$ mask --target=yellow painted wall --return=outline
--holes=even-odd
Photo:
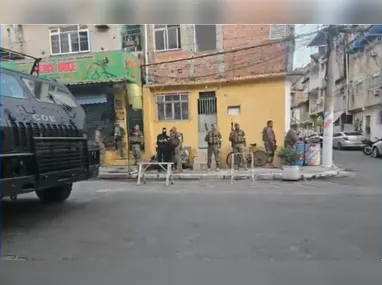
[[[192,153],[198,146],[198,125],[197,100],[199,96],[199,92],[212,91],[216,91],[217,103],[217,118],[218,126],[223,136],[222,155],[223,160],[231,149],[230,142],[228,141],[231,125],[231,118],[240,124],[241,128],[246,132],[247,139],[247,143],[256,143],[262,146],[262,130],[265,126],[268,120],[274,120],[274,128],[279,145],[283,145],[285,122],[285,77],[275,79],[261,79],[243,82],[232,82],[192,86],[178,86],[147,88],[149,87],[143,87],[143,94],[145,135],[145,146],[146,148],[145,157],[149,157],[154,153],[155,149],[156,137],[160,132],[163,127],[170,129],[175,126],[178,130],[184,134],[185,141],[183,145],[192,147]],[[155,95],[168,94],[187,91],[189,95],[189,110],[190,118],[186,121],[158,121]],[[232,117],[228,116],[227,109],[230,106],[238,106],[239,104],[241,108],[241,112],[239,116]]]
[[[127,91],[126,93],[127,88],[125,88],[124,83],[114,84],[114,100],[115,118],[115,122],[121,125],[125,130],[125,136],[123,139],[123,144],[125,156],[127,156],[127,142],[128,136],[127,138],[128,133],[127,126],[127,108],[126,110]],[[112,150],[107,150],[105,153],[104,163],[108,165],[108,164],[112,165],[113,164],[120,159],[118,151]]]

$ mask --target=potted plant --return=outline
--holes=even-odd
[[[298,161],[300,154],[293,149],[289,148],[284,148],[283,150],[278,153],[278,158],[279,156],[282,166],[282,178],[283,180],[292,181],[296,181],[300,179],[301,177],[299,166],[295,164]]]

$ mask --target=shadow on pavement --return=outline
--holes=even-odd
[[[72,202],[69,200],[62,204],[53,204],[49,205],[43,204],[36,198],[31,198],[20,198],[20,200],[13,201],[9,199],[5,198],[1,201],[1,225],[3,233],[4,233],[8,230],[26,228],[30,228],[43,222],[63,217],[76,210],[83,209],[84,205]]]

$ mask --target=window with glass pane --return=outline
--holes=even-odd
[[[68,34],[60,34],[60,41],[61,53],[69,53],[70,51],[69,43],[69,39]]]
[[[29,79],[23,78],[23,80],[26,85],[31,92],[34,97],[38,100],[45,102],[54,103],[52,99],[49,95],[49,84],[47,83],[43,83],[39,81],[34,81]]]
[[[70,35],[71,51],[74,52],[78,52],[79,50],[79,45],[78,34],[76,33],[71,33]]]
[[[77,105],[74,99],[68,90],[63,87],[56,85],[51,84],[49,87],[48,94],[49,92],[49,97],[53,97],[55,102],[58,104],[65,105],[67,105],[71,107],[76,107]]]
[[[87,26],[82,25],[80,26],[76,25],[72,25],[50,30],[50,36],[52,55],[74,53],[88,51],[90,50],[88,32]]]
[[[59,35],[51,35],[51,42],[52,52],[53,54],[57,54],[60,53],[60,48]]]
[[[163,50],[178,49],[181,47],[180,30],[180,25],[155,25],[155,49],[158,50]]]
[[[156,31],[155,34],[155,45],[156,50],[165,50],[165,31]]]
[[[88,31],[81,31],[79,32],[80,44],[80,51],[87,51],[89,50],[89,46]]]
[[[168,31],[168,48],[171,49],[175,49],[179,48],[178,41],[178,29],[176,28],[169,28]]]
[[[180,94],[167,94],[165,95],[160,95],[156,97],[157,105],[158,119],[159,121],[170,120],[189,120],[189,114],[188,95]]]
[[[2,73],[0,77],[0,96],[4,96],[16,98],[23,98],[25,97],[23,88],[15,77],[9,74]]]

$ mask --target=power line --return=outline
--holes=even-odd
[[[239,48],[234,49],[227,51],[222,51],[195,56],[184,58],[177,59],[155,63],[148,64],[142,65],[142,67],[151,66],[156,66],[161,64],[174,63],[184,61],[192,60],[196,59],[209,57],[214,56],[242,51],[251,50],[249,49],[259,48],[267,46],[275,45],[286,42],[318,33],[320,31],[315,31],[309,33],[298,35],[300,36],[289,36],[281,40],[272,42],[267,41],[267,42],[261,44],[250,46]]]
[[[285,56],[285,48],[281,48],[274,51],[275,56],[260,59],[255,62],[251,62],[250,57],[264,54],[262,50],[256,50],[250,54],[246,53],[246,54],[237,58],[233,57],[228,60],[216,61],[214,63],[208,62],[202,62],[195,64],[188,62],[184,64],[183,69],[193,68],[196,69],[199,67],[203,67],[206,65],[217,65],[210,69],[217,68],[218,64],[228,64],[229,66],[234,65],[232,68],[223,70],[225,74],[226,73],[233,72],[253,67],[257,65],[260,65]],[[194,80],[201,78],[212,77],[214,76],[216,77],[220,74],[217,72],[195,76],[182,76],[176,75],[174,76],[164,75],[172,72],[170,68],[156,68],[152,67],[155,68],[145,73],[141,73],[146,77],[153,77],[166,79],[181,80],[186,80],[191,78]],[[273,70],[276,64],[268,69]],[[252,75],[262,73],[260,72],[252,73]]]

